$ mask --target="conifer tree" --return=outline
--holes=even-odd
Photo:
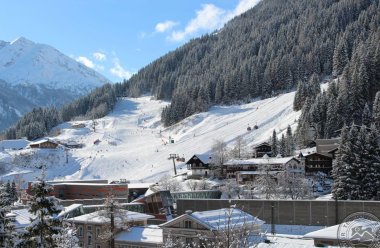
[[[10,193],[9,195],[9,190],[7,190],[7,188],[6,184],[0,184],[0,207],[8,207],[12,205],[12,199]]]
[[[351,148],[349,140],[350,136],[349,129],[344,125],[341,132],[341,140],[339,146],[339,152],[336,159],[333,165],[332,175],[334,182],[332,189],[332,194],[334,199],[343,200],[348,199],[348,195],[349,189],[347,184],[347,180],[349,176],[347,169],[352,162],[350,155],[351,153]]]
[[[295,141],[292,132],[291,126],[289,125],[288,124],[286,135],[286,155],[288,156],[292,156],[294,154],[295,146]]]
[[[279,153],[280,154],[285,157],[286,156],[288,155],[286,151],[287,150],[286,147],[286,141],[285,136],[286,135],[282,134],[280,142],[280,146]]]
[[[379,131],[380,129],[380,92],[379,90],[376,94],[375,99],[373,105],[373,122],[378,129]]]
[[[364,125],[368,127],[370,127],[372,122],[372,114],[367,103],[366,102],[362,115],[362,125]]]
[[[31,190],[33,196],[30,202],[30,207],[29,211],[35,216],[31,221],[30,225],[26,227],[26,232],[23,237],[24,241],[23,245],[27,247],[46,248],[44,247],[57,247],[56,240],[55,242],[54,235],[58,235],[61,230],[62,220],[56,217],[58,213],[62,210],[62,206],[58,205],[58,200],[53,196],[49,196],[52,191],[52,186],[47,184],[42,175],[37,181],[33,183]]]
[[[277,156],[278,152],[279,154],[279,149],[278,144],[277,135],[275,130],[273,130],[272,139],[271,145],[272,147],[272,155],[273,157]]]

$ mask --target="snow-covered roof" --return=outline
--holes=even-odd
[[[358,227],[360,227],[362,230],[370,228],[374,234],[375,234],[380,227],[380,222],[368,220],[366,219],[358,219],[350,222],[345,222],[339,225],[336,225],[325,228],[317,231],[311,232],[303,236],[305,238],[322,239],[335,240],[347,238],[348,240],[352,238],[351,235],[344,237],[338,236],[338,232],[339,226],[350,227],[353,231],[353,228]],[[361,237],[359,238],[365,238],[363,237],[359,236]],[[375,229],[377,230],[372,230]]]
[[[209,164],[210,162],[210,155],[206,154],[195,154],[195,156],[199,158],[204,164]]]
[[[36,145],[41,144],[47,142],[49,142],[57,144],[57,143],[53,141],[46,138],[42,138],[42,139],[37,140],[29,143],[29,145]]]
[[[301,153],[305,156],[306,155],[315,153],[317,151],[316,148],[317,147],[311,147],[313,148],[309,148],[301,149],[295,152],[295,154],[297,154]]]
[[[175,222],[180,218],[189,217],[199,223],[211,230],[221,230],[227,228],[228,224],[232,228],[238,228],[245,225],[261,225],[265,223],[265,222],[239,209],[235,208],[223,208],[221,209],[205,211],[199,211],[191,213],[187,213],[165,223],[160,226],[167,226],[171,223]]]
[[[129,183],[131,184],[127,184],[129,189],[141,189],[148,188],[153,185],[155,184],[153,183]]]
[[[160,227],[156,226],[149,226],[145,227],[133,227],[126,231],[119,232],[116,236],[115,239],[116,242],[130,242],[141,243],[139,242],[150,243],[159,244],[163,243],[163,231]]]
[[[70,206],[64,207],[62,211],[59,213],[57,217],[65,216],[66,215],[72,211],[77,209],[83,206],[83,204],[71,204]]]
[[[93,223],[97,224],[105,223],[110,221],[108,217],[104,216],[105,210],[99,210],[99,211],[71,218],[69,220],[74,222],[77,223]],[[127,222],[142,221],[144,221],[148,219],[154,218],[154,216],[136,212],[124,210],[119,210],[125,213],[126,219]],[[119,221],[117,217],[115,219],[116,222]]]
[[[295,158],[293,157],[269,157],[267,158],[258,158],[243,160],[239,160],[233,159],[226,162],[225,165],[255,165],[274,164],[285,164],[291,160]]]
[[[279,172],[277,171],[238,171],[237,173],[241,175],[263,175],[268,174],[273,175],[271,174],[276,174]]]
[[[27,147],[30,142],[28,140],[22,139],[18,139],[14,140],[4,140],[0,141],[0,150],[15,149],[21,149]]]
[[[24,209],[15,209],[10,212],[10,213],[6,215],[10,217],[12,216],[14,219],[13,225],[14,224],[16,229],[20,229],[24,228],[30,224],[30,222],[31,218],[35,218],[35,216],[29,212],[30,211],[26,208],[22,208]]]

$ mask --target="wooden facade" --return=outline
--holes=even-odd
[[[322,172],[326,174],[326,175],[330,175],[331,174],[332,166],[332,161],[333,161],[332,157],[327,156],[319,153],[311,153],[313,154],[309,154],[302,157],[301,160],[305,167],[305,173],[308,177],[309,176],[313,175],[319,172]]]
[[[266,153],[269,156],[273,155],[272,154],[272,148],[270,144],[266,142],[264,142],[258,145],[253,148],[253,156],[254,158],[258,158],[263,157]]]
[[[30,143],[30,148],[38,148],[49,149],[53,149],[57,148],[59,144],[49,140],[45,140],[45,141],[36,142],[34,143]]]

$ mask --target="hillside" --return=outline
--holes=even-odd
[[[23,37],[11,42],[0,41],[0,83],[2,91],[0,94],[0,101],[1,105],[0,114],[0,131],[8,127],[17,121],[17,119],[34,107],[47,106],[61,106],[87,93],[91,90],[104,84],[110,81],[93,70],[83,65],[72,59],[50,46],[33,42]]]
[[[20,170],[27,168],[35,172],[24,176],[24,178],[33,178],[39,171],[32,166],[40,166],[43,162],[47,167],[47,178],[86,179],[94,178],[139,180],[148,181],[156,180],[167,174],[173,174],[173,166],[172,161],[168,160],[169,154],[174,153],[187,159],[194,154],[208,154],[216,140],[222,140],[232,146],[235,139],[241,134],[249,147],[255,144],[268,140],[274,128],[280,138],[281,132],[285,132],[288,124],[295,130],[300,113],[292,110],[294,96],[293,92],[262,100],[257,100],[251,103],[241,105],[221,106],[212,107],[209,112],[204,112],[190,116],[179,123],[169,128],[164,128],[160,122],[160,114],[163,108],[168,105],[166,101],[154,100],[149,96],[137,98],[124,98],[119,100],[113,112],[106,117],[95,120],[97,124],[94,133],[92,129],[93,121],[82,121],[65,123],[59,126],[60,135],[52,138],[65,142],[69,141],[76,143],[84,144],[83,148],[70,150],[67,164],[65,157],[64,150],[56,152],[47,158],[46,151],[32,156],[27,155],[31,152],[29,149],[20,151],[4,151],[14,158],[7,161],[21,167]],[[187,171],[183,163],[177,163],[177,168],[180,173]],[[77,129],[71,127],[71,124],[85,123],[85,127]],[[259,129],[248,132],[247,125],[253,126],[257,123]],[[169,136],[173,139],[174,143],[169,143]]]
[[[232,103],[254,97],[269,97],[280,91],[288,91],[295,87],[299,81],[304,83],[314,74],[320,77],[328,75],[340,76],[355,50],[367,39],[379,43],[378,37],[374,35],[379,30],[380,6],[378,0],[353,1],[349,0],[283,0],[264,0],[252,9],[228,22],[222,29],[210,34],[193,40],[153,62],[141,70],[123,85],[125,95],[138,96],[149,92],[159,99],[171,100],[171,104],[162,114],[164,125],[169,126],[195,113],[205,111],[211,106],[222,103]],[[374,54],[373,45],[368,52]]]

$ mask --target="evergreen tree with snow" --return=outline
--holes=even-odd
[[[25,247],[34,247],[39,248],[52,247],[57,247],[56,241],[53,236],[59,234],[62,229],[62,219],[57,218],[57,214],[62,210],[62,206],[58,205],[58,200],[53,196],[49,196],[52,191],[52,186],[47,184],[43,177],[38,178],[37,182],[34,182],[31,189],[32,194],[32,198],[30,202],[29,208],[29,212],[33,214],[35,217],[31,219],[30,225],[26,227],[26,232],[23,236],[24,242],[21,244]]]
[[[367,103],[366,102],[362,115],[362,125],[364,125],[368,127],[370,127],[372,122],[372,114]]]
[[[334,199],[343,200],[348,199],[348,195],[349,189],[347,184],[348,184],[347,180],[349,176],[347,169],[352,163],[351,149],[350,142],[349,130],[347,126],[343,126],[341,133],[341,140],[339,146],[339,152],[334,162],[332,171],[332,175],[334,182],[332,189],[332,194]]]
[[[77,230],[74,225],[64,220],[63,225],[63,226],[59,233],[53,235],[53,239],[54,239],[56,244],[56,248],[78,248],[80,247],[78,242],[79,242],[78,238],[76,237],[77,231]]]
[[[286,133],[286,156],[292,156],[294,154],[295,146],[295,141],[292,132],[291,126],[289,125],[288,125]]]
[[[279,153],[280,154],[284,157],[288,155],[287,153],[286,144],[286,139],[284,134],[282,134],[280,142],[280,146]]]
[[[18,194],[16,184],[13,180],[11,187],[11,193],[12,201],[13,203],[18,201]]]
[[[379,133],[376,127],[372,125],[369,130],[367,128],[367,134],[365,140],[365,151],[363,161],[365,168],[366,166],[365,174],[363,180],[363,192],[366,200],[380,200],[380,154]]]
[[[273,130],[272,139],[271,145],[272,149],[272,155],[273,157],[277,156],[278,152],[279,154],[279,149],[277,137],[277,134],[275,130]]]
[[[17,233],[16,233],[14,225],[11,220],[7,217],[6,216],[9,211],[9,208],[5,207],[5,208],[0,207],[0,233],[3,235],[0,235],[0,247],[5,247],[9,248],[14,247],[17,241]]]
[[[0,207],[7,207],[12,205],[12,199],[10,193],[9,195],[9,190],[7,188],[6,184],[0,184]]]
[[[378,129],[379,131],[380,129],[380,92],[379,90],[376,94],[375,99],[373,105],[373,122]]]

